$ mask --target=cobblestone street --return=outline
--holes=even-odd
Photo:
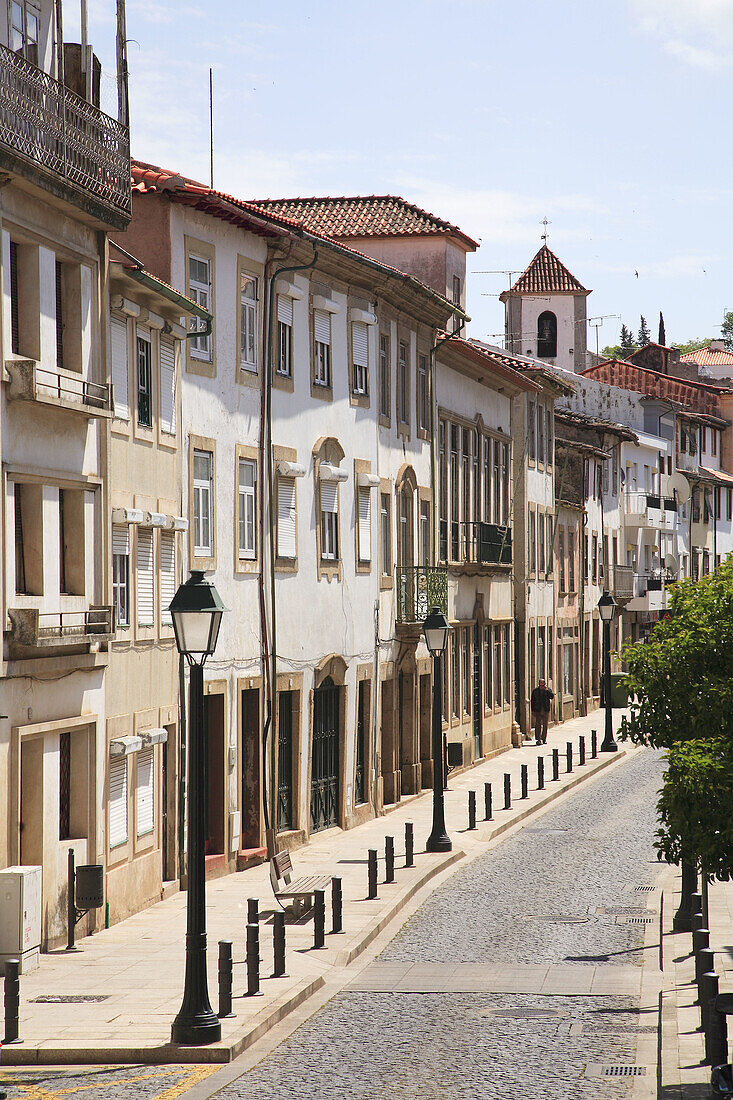
[[[656,1023],[638,1014],[638,999],[631,994],[547,996],[534,992],[469,992],[456,987],[452,967],[472,963],[476,973],[515,966],[519,976],[542,967],[640,968],[645,925],[615,922],[617,917],[644,904],[644,893],[632,888],[652,884],[659,869],[652,846],[660,760],[647,751],[585,787],[456,874],[427,900],[370,968],[254,1068],[216,1093],[223,1100],[251,1100],[269,1097],[301,1099],[306,1080],[310,1096],[364,1100],[403,1097],[512,1100],[535,1095],[557,1100],[629,1096],[632,1080],[592,1077],[585,1068],[597,1064],[633,1064],[636,1037]],[[73,1071],[10,1071],[8,1096],[51,1097],[72,1087],[81,1100],[184,1095],[196,1083],[213,1090],[217,1079],[206,1081],[215,1066],[95,1070],[90,1078]],[[438,974],[441,992],[394,992],[389,982],[413,963]]]

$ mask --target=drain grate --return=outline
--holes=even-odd
[[[655,919],[653,916],[618,916],[614,919],[616,924],[635,925],[649,925],[654,923]]]
[[[600,907],[595,910],[598,915],[619,916],[640,916],[649,915],[649,910],[640,906],[611,906],[609,907]]]
[[[635,1076],[646,1076],[646,1066],[637,1066],[617,1064],[601,1066],[601,1076],[608,1077],[612,1077],[622,1076],[626,1077]]]
[[[30,1003],[96,1003],[109,999],[109,995],[77,994],[58,994],[54,995],[42,995],[32,999]]]
[[[634,887],[634,892],[641,893],[650,893],[656,891],[657,887],[653,885],[638,885]]]

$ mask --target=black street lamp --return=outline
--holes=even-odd
[[[201,778],[205,774],[203,664],[215,650],[224,606],[213,584],[205,579],[204,571],[192,570],[188,581],[179,587],[170,605],[177,647],[187,660],[190,667],[189,702],[188,775],[187,821],[188,827],[187,862],[187,919],[185,979],[182,1005],[172,1025],[171,1042],[183,1045],[205,1045],[221,1040],[221,1023],[211,1008],[208,992],[206,965],[207,944],[205,902],[205,795]]]
[[[618,748],[613,735],[611,685],[610,628],[618,605],[608,590],[604,591],[598,603],[598,609],[603,625],[604,671],[605,721],[604,739],[600,751],[605,752],[616,752]]]
[[[442,730],[442,659],[447,643],[450,627],[445,615],[436,607],[432,607],[424,622],[423,628],[427,647],[433,658],[432,750],[433,762],[433,821],[431,833],[426,843],[426,850],[430,852],[447,852],[452,850],[452,843],[446,831],[444,809],[444,760]]]

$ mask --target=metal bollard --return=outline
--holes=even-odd
[[[538,779],[537,777],[538,790],[543,790],[545,781],[544,774],[544,759],[541,755],[537,760]]]
[[[259,959],[260,955],[259,932],[259,923],[248,923],[246,934],[247,996],[253,996],[262,995],[260,989]]]
[[[504,809],[507,810],[511,808],[511,775],[508,773],[504,773]]]
[[[579,765],[582,766],[586,764],[585,740],[584,736],[579,736]]]
[[[521,799],[528,799],[528,767],[526,764],[522,764],[520,769],[521,783]]]
[[[552,777],[553,781],[559,781],[559,751],[556,747],[552,749],[552,770],[553,774]]]
[[[713,1003],[718,992],[717,983],[717,976],[711,965],[711,969],[701,975],[700,994],[701,1027],[706,1036],[707,1035],[709,1014],[711,1010],[714,1010]]]
[[[4,996],[4,1004],[5,1026],[4,1044],[19,1042],[19,1004],[20,1000],[19,959],[8,959],[5,963]]]
[[[285,915],[283,911],[279,911],[274,914],[273,925],[274,977],[281,977],[286,976],[286,946]]]
[[[696,974],[696,981],[698,992],[697,1000],[700,1010],[701,1027],[704,1029],[705,1025],[705,1011],[703,977],[706,973],[713,972],[715,967],[715,952],[708,947],[702,947],[698,953],[695,960]]]
[[[406,822],[405,827],[405,867],[414,867],[414,828],[412,822]]]
[[[709,949],[709,930],[706,928],[701,928],[693,931],[693,951],[695,966],[695,981],[699,988],[701,974],[704,972],[700,967],[700,952],[704,949]],[[704,969],[711,969],[707,967]]]
[[[597,757],[597,732],[593,729],[591,732],[591,758],[594,759]]]
[[[573,769],[573,747],[571,742],[566,742],[566,769],[567,773],[571,773]]]
[[[473,789],[468,792],[468,830],[471,831],[476,829],[476,793]]]
[[[708,1014],[705,1041],[706,1061],[713,1066],[727,1063],[728,1058],[727,1027],[727,1020],[725,1015],[717,1010],[718,993],[717,988],[717,976],[716,974],[715,995]]]
[[[67,951],[76,951],[75,940],[76,911],[75,902],[75,854],[73,848],[69,848],[67,856]]]
[[[391,836],[385,836],[385,883],[391,883],[395,881],[394,854],[394,838]]]
[[[332,877],[332,933],[337,934],[343,932],[343,919],[342,912],[343,908],[342,901],[342,881],[340,877]]]
[[[218,1010],[217,1014],[219,1018],[232,1016],[232,941],[221,940],[218,944]]]
[[[378,898],[377,887],[377,851],[371,848],[368,852],[368,899],[371,900]]]
[[[259,924],[259,903],[257,898],[248,898],[247,903],[247,924]]]
[[[693,913],[691,920],[691,924],[693,935],[695,930],[700,929],[704,927],[704,917],[702,911],[698,911]]]
[[[691,931],[690,919],[693,911],[691,907],[693,895],[697,891],[698,879],[697,868],[695,860],[683,856],[681,867],[681,890],[680,905],[674,916],[673,927],[674,931]]]
[[[325,944],[325,891],[321,890],[314,890],[314,948],[317,949],[323,948]]]
[[[492,820],[493,813],[492,802],[492,790],[490,782],[486,782],[484,786],[485,816],[485,820]]]
[[[690,909],[691,915],[701,912],[703,907],[702,902],[702,894],[699,892],[692,892],[690,899]]]

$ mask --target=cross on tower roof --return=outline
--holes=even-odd
[[[542,225],[543,223],[544,231],[541,236],[541,240],[546,244],[548,239],[548,234],[547,225],[552,224],[545,215],[541,223]]]

